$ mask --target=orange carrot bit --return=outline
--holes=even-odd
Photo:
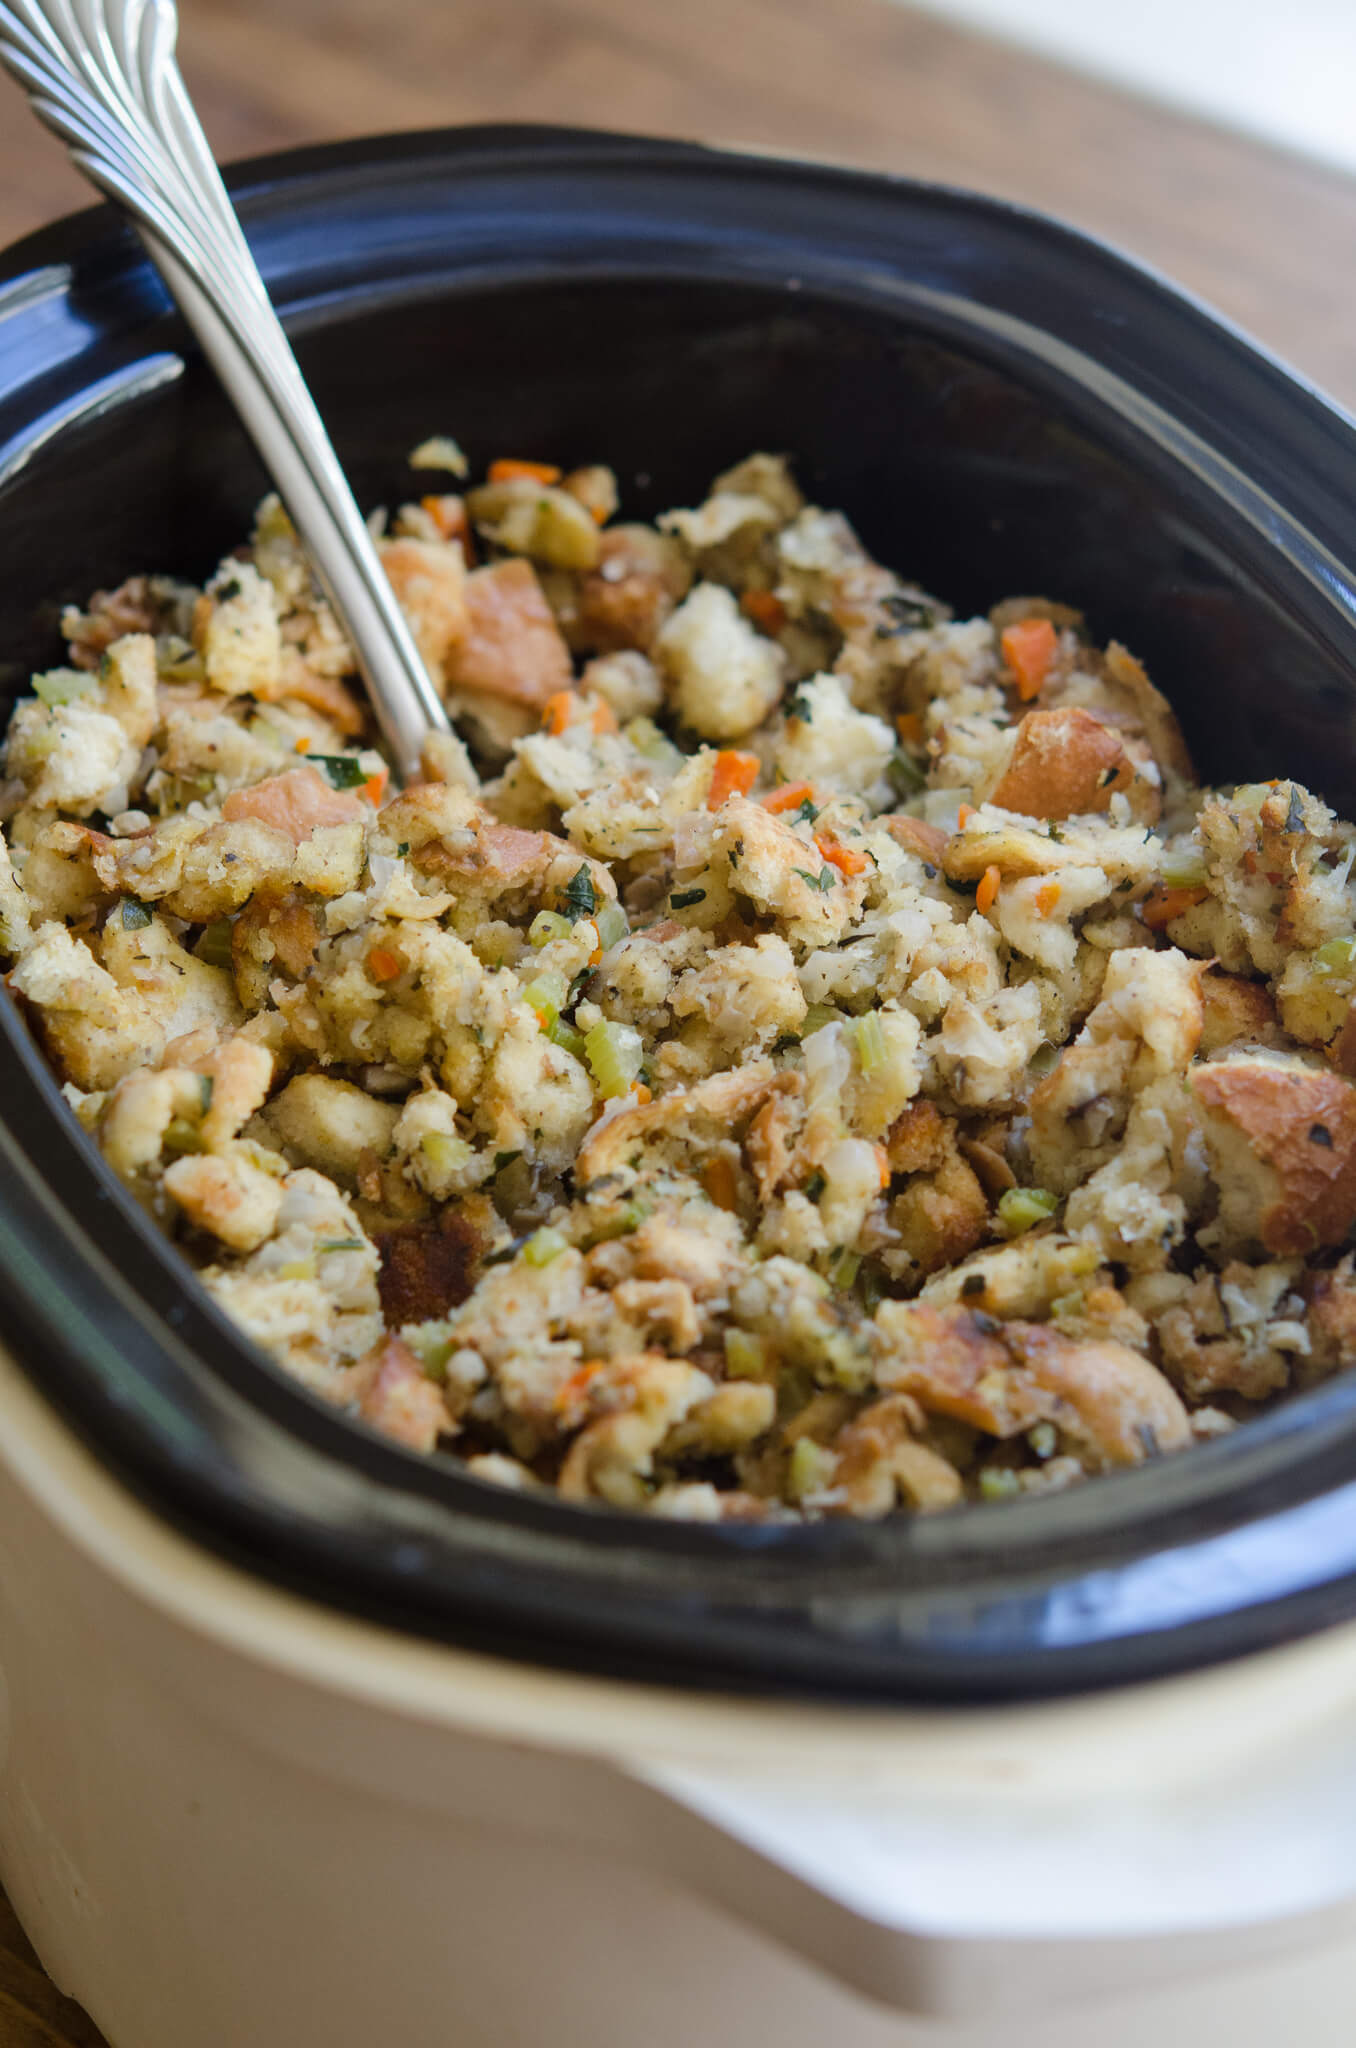
[[[1061,889],[1059,884],[1051,881],[1044,884],[1036,891],[1035,898],[1036,909],[1041,917],[1048,917],[1053,913],[1060,899]]]
[[[367,778],[362,787],[362,793],[375,808],[379,806],[386,789],[389,777],[389,771],[384,764]]]
[[[725,1154],[719,1154],[707,1161],[702,1171],[702,1184],[709,1199],[722,1210],[733,1211],[737,1203],[737,1184],[733,1163]]]
[[[906,745],[920,746],[924,737],[922,714],[918,712],[907,712],[898,715],[895,722],[898,735]]]
[[[547,486],[556,484],[561,480],[562,472],[558,466],[548,463],[512,458],[499,458],[490,463],[486,477],[491,484],[524,479],[528,479]]]
[[[575,691],[568,689],[554,692],[544,703],[542,715],[542,725],[549,736],[556,737],[564,733],[571,721],[577,700]]]
[[[612,709],[605,699],[599,698],[593,705],[591,713],[591,729],[595,735],[618,732],[618,722]]]
[[[638,1084],[633,1091],[637,1102],[641,1106],[648,1105],[653,1099],[651,1088],[644,1084]]]
[[[987,914],[996,900],[1001,882],[1001,872],[995,865],[989,865],[985,869],[977,887],[975,900],[977,910],[982,914]]]
[[[746,794],[753,785],[761,765],[757,755],[722,748],[716,756],[707,801],[707,809],[714,812],[733,794]]]
[[[295,745],[295,750],[298,754],[303,755],[309,751],[311,744],[309,737],[303,735],[296,740]]]
[[[1158,931],[1186,912],[1205,901],[1209,893],[1208,889],[1198,886],[1170,888],[1160,885],[1151,890],[1141,906],[1141,919],[1149,929]]]
[[[815,786],[807,781],[797,781],[784,784],[765,795],[761,800],[763,807],[770,813],[779,814],[798,809],[806,802],[817,805]]]
[[[877,1160],[880,1178],[880,1185],[883,1190],[888,1186],[892,1176],[892,1170],[888,1150],[883,1144],[876,1143],[873,1147]]]
[[[553,1399],[552,1406],[557,1414],[574,1410],[578,1404],[582,1404],[592,1383],[605,1369],[602,1360],[586,1360],[561,1384]]]
[[[851,879],[865,873],[871,865],[870,857],[826,836],[815,835],[815,842],[824,861],[833,866],[846,879]]]
[[[398,977],[402,970],[399,958],[390,950],[380,946],[374,946],[367,956],[367,965],[369,973],[373,979],[379,982],[388,982]]]
[[[744,593],[740,599],[740,610],[768,637],[776,637],[786,624],[786,607],[772,591],[751,590]]]
[[[471,531],[463,497],[454,494],[424,496],[420,501],[421,508],[428,514],[443,541],[460,541],[468,564],[473,560]]]
[[[1013,674],[1019,699],[1028,703],[1040,694],[1056,656],[1058,643],[1054,624],[1047,618],[1028,618],[1007,627],[1001,635],[1002,654]]]
[[[963,802],[959,805],[957,822],[958,830],[963,830],[975,813],[974,807]]]

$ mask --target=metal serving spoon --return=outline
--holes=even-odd
[[[421,744],[431,729],[452,737],[447,715],[411,636],[322,421],[267,295],[174,58],[178,21],[173,0],[0,0],[0,60],[26,90],[36,113],[67,145],[74,161],[91,181],[129,211],[153,260],[240,416],[294,520],[354,651],[398,776],[418,774]]]

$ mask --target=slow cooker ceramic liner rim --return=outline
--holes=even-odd
[[[182,1287],[174,1256],[72,1124],[8,1004],[0,1020],[34,1139],[54,1138],[72,1189],[95,1163],[102,1212],[122,1245],[181,1300],[167,1310],[180,1336],[140,1315],[141,1383],[154,1348],[165,1389],[197,1372],[197,1396],[215,1406],[215,1437],[196,1464],[145,1415],[129,1420],[127,1375],[120,1386],[62,1344],[50,1314],[59,1266],[90,1278],[97,1255],[54,1232],[4,1265],[11,1311],[48,1357],[31,1371],[105,1457],[163,1511],[270,1572],[332,1599],[380,1605],[415,1628],[476,1634],[496,1647],[683,1680],[970,1698],[1048,1692],[1189,1665],[1288,1636],[1348,1612],[1356,1558],[1330,1539],[1344,1518],[1339,1494],[1356,1428],[1356,1386],[1336,1381],[1193,1457],[1057,1499],[942,1521],[767,1531],[664,1525],[505,1494],[403,1452],[344,1423],[247,1350],[196,1286]],[[776,187],[844,188],[1030,229],[1078,260],[1094,260],[1232,353],[1274,402],[1277,383],[1304,430],[1339,434],[1350,465],[1353,439],[1345,422],[1205,315],[1093,243],[997,203],[844,173],[747,162],[671,145],[537,131],[476,131],[332,147],[242,168],[232,177],[267,260],[269,224],[344,176],[370,200],[434,157],[434,176],[472,178],[488,164],[532,176],[550,165],[756,179]],[[332,1521],[301,1535],[300,1518],[274,1499],[265,1556],[258,1501],[242,1483],[241,1451],[247,1435],[266,1466],[310,1461],[311,1490],[332,1494],[339,1468],[358,1490],[345,1504],[365,1532],[340,1592]],[[13,252],[13,261],[88,263],[143,298],[156,290],[103,209],[51,228]],[[1229,1540],[1255,1543],[1259,1508],[1299,1541],[1264,1604],[1229,1552]],[[1243,1602],[1203,1618],[1182,1588],[1213,1543]],[[460,1570],[453,1606],[420,1583],[431,1532],[443,1534],[455,1499]],[[1117,1618],[1134,1573],[1156,1568],[1147,1551],[1168,1541],[1179,1548],[1165,1583]],[[376,1502],[396,1512],[378,1553],[365,1529]],[[890,1619],[912,1566],[914,1611],[906,1624]],[[0,1224],[15,1243],[11,1193],[6,1186]],[[204,1374],[183,1338],[213,1360]]]

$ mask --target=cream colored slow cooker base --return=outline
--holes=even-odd
[[[1356,1633],[1349,1629],[1224,1671],[1093,1701],[969,1716],[768,1705],[569,1677],[412,1641],[257,1583],[156,1522],[65,1431],[10,1360],[0,1363],[0,1873],[47,1967],[121,2048],[511,2048],[723,2048],[775,2040],[781,2048],[1087,2048],[1328,2046],[1344,2021],[1356,1959],[1345,1867]],[[1164,1907],[1154,1927],[1136,1818],[1194,1805],[1246,1864],[1287,1866],[1269,1893],[1221,1889],[1229,1911],[1210,1913],[1159,1852]],[[1324,1831],[1286,1832],[1314,1789],[1259,1807],[1239,1789],[1282,1782],[1299,1754],[1328,1804],[1335,1855],[1324,1863]],[[859,1992],[907,2009],[969,2015],[954,2025],[888,2011]],[[1078,1993],[1097,2004],[1050,2009]]]

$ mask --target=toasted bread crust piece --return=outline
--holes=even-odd
[[[1129,788],[1134,778],[1134,767],[1118,735],[1100,720],[1080,708],[1069,706],[1058,709],[1030,711],[1019,723],[1013,755],[987,800],[1004,810],[1056,820],[1108,810],[1114,793]]]
[[[1263,1170],[1242,1196],[1255,1195],[1255,1233],[1267,1251],[1276,1256],[1302,1255],[1341,1241],[1356,1218],[1356,1086],[1335,1074],[1319,1068],[1253,1055],[1207,1063],[1189,1075],[1190,1086],[1206,1117],[1206,1135],[1226,1171],[1236,1171],[1240,1163],[1228,1139],[1236,1133]],[[1241,1214],[1240,1190],[1236,1184],[1226,1191],[1226,1212],[1232,1196],[1235,1218]]]

